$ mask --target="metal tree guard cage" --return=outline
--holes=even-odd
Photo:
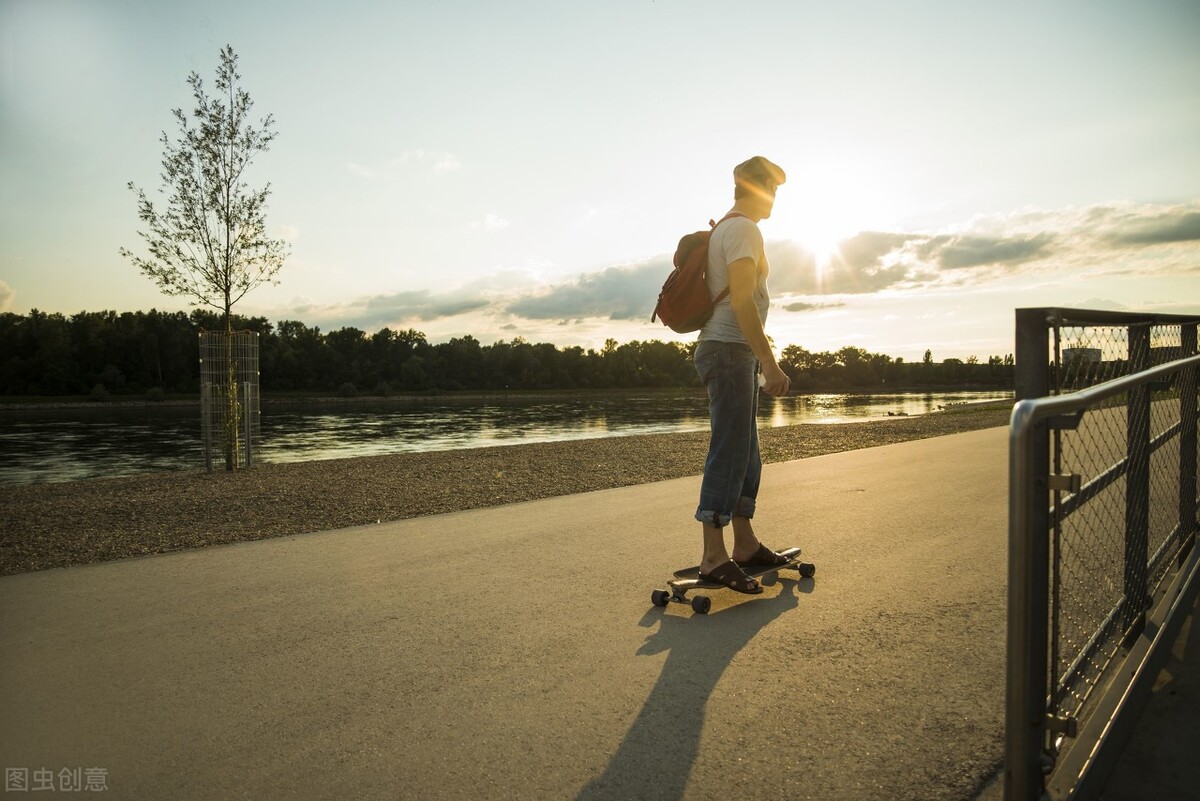
[[[201,331],[199,335],[202,436],[206,471],[213,471],[214,454],[223,454],[226,470],[251,466],[254,447],[261,439],[259,379],[259,334],[253,331],[221,332]]]

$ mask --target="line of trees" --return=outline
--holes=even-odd
[[[1014,356],[990,355],[984,363],[975,355],[965,360],[952,358],[934,363],[931,351],[927,350],[921,362],[911,362],[881,354],[872,354],[861,348],[850,346],[844,347],[835,352],[810,352],[799,346],[788,346],[781,352],[781,364],[792,380],[793,392],[844,391],[851,390],[916,389],[930,387],[951,387],[977,389],[1012,389],[1014,384]]]
[[[234,328],[259,332],[261,385],[264,392],[357,395],[385,395],[402,392],[696,387],[699,383],[690,360],[694,343],[608,341],[601,350],[530,343],[521,338],[484,345],[470,335],[431,345],[421,331],[382,329],[372,334],[350,327],[327,332],[290,319],[274,325],[262,317],[234,319]],[[69,316],[32,311],[27,315],[0,313],[0,394],[11,396],[129,396],[198,393],[198,332],[224,329],[224,321],[216,312],[83,312]],[[907,362],[854,347],[817,354],[792,345],[783,350],[781,362],[798,392],[926,388],[1012,388],[1012,356],[934,362],[928,352],[923,362]]]

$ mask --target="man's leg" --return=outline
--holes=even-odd
[[[760,545],[751,522],[756,506],[756,502],[761,480],[762,466],[757,425],[757,407],[759,396],[759,389],[756,382],[752,391],[751,410],[749,422],[750,434],[749,453],[740,494],[732,520],[734,538],[733,559],[740,562],[747,562],[756,555]],[[755,363],[755,374],[759,366]]]
[[[703,536],[703,556],[700,566],[700,572],[707,574],[726,562],[730,561],[730,555],[726,547],[723,534],[724,529],[708,524],[702,524]]]
[[[737,565],[732,564],[723,536],[724,529],[710,524],[703,524],[704,556],[700,564],[699,573],[707,575],[725,565],[729,565],[728,569],[734,571],[733,575],[738,577],[733,584],[728,585],[742,592],[755,593],[761,592],[760,582],[756,579],[746,576]],[[726,579],[717,579],[725,584]]]
[[[754,413],[756,382],[756,362],[748,346],[701,342],[696,351],[696,367],[708,390],[710,405],[710,441],[696,518],[702,525],[703,550],[700,571],[707,574],[731,561],[724,538],[724,526],[729,524],[731,515],[738,514],[739,497],[745,486],[747,467],[757,455]],[[757,590],[757,582],[748,579],[750,587]]]
[[[733,516],[732,523],[734,541],[732,557],[735,561],[745,562],[754,557],[758,550],[760,543],[756,536],[750,517]]]

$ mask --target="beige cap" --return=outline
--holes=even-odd
[[[735,184],[750,183],[761,187],[782,185],[786,180],[786,175],[780,167],[762,156],[755,156],[737,165],[734,170]]]

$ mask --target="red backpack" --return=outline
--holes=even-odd
[[[709,221],[710,229],[687,234],[680,240],[673,260],[674,268],[663,285],[651,321],[658,319],[677,333],[688,333],[701,329],[712,315],[715,304],[721,301],[729,292],[728,288],[721,291],[715,299],[711,298],[706,278],[708,263],[709,242],[712,233],[720,223],[731,218],[745,215],[735,212],[717,221]]]

